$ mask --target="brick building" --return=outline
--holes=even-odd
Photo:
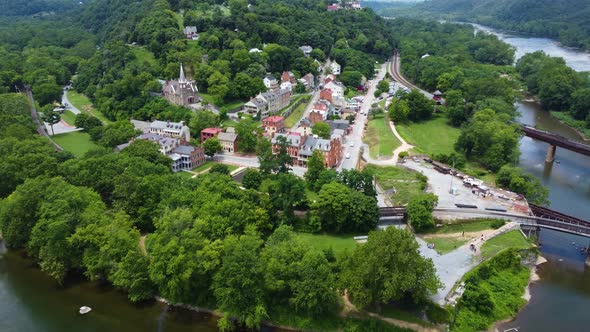
[[[268,133],[269,137],[273,137],[275,133],[283,133],[285,128],[284,122],[284,118],[280,116],[271,116],[262,120],[262,126],[265,132]]]

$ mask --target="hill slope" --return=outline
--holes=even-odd
[[[569,46],[590,49],[590,1],[586,0],[430,0],[416,6],[419,12],[427,12],[429,16],[433,15],[450,19],[471,21],[499,28],[523,32],[556,39]],[[390,14],[386,9],[380,13],[384,15]]]

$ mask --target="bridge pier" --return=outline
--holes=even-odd
[[[556,148],[557,147],[556,145],[552,145],[550,144],[547,151],[546,158],[546,163],[551,163],[553,162],[555,158]]]
[[[527,225],[522,225],[520,226],[523,233],[529,238],[531,238],[538,239],[540,230],[540,228],[539,226]]]
[[[587,254],[585,263],[587,267],[589,267],[590,269],[590,244],[587,248],[586,253]]]

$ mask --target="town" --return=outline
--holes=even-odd
[[[543,3],[528,8],[525,0],[483,1],[476,6],[445,0],[400,2],[276,0],[148,0],[132,2],[121,0],[6,0],[0,15],[0,256],[0,312],[8,313],[0,322],[0,330],[211,331],[446,331],[450,332],[583,330],[583,311],[590,297],[586,282],[590,264],[590,215],[587,210],[590,173],[590,95],[587,24],[579,19],[590,6],[559,6]]]

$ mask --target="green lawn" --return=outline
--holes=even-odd
[[[365,167],[374,173],[377,182],[381,188],[386,191],[393,189],[397,191],[390,196],[394,204],[395,205],[405,205],[415,196],[421,194],[426,186],[427,179],[421,173],[413,172],[396,166],[381,167],[373,165],[368,165]]]
[[[90,136],[86,133],[80,132],[71,132],[69,133],[61,134],[53,136],[52,139],[66,150],[72,153],[77,157],[83,156],[87,151],[91,149],[99,146],[90,140]]]
[[[433,243],[435,245],[435,249],[439,254],[443,255],[452,251],[462,246],[468,242],[468,239],[450,237],[446,238],[429,238],[425,237],[424,240],[429,243]]]
[[[292,98],[289,103],[289,105],[280,110],[278,114],[282,115],[283,117],[283,113],[300,100],[307,97],[308,99],[310,95],[306,94],[302,94]]]
[[[242,106],[245,102],[240,100],[236,101],[224,102],[225,101],[219,102],[218,102],[216,98],[209,94],[205,93],[199,93],[199,96],[205,101],[220,108],[220,110],[224,110],[228,111]]]
[[[72,126],[76,125],[75,124],[76,114],[75,114],[69,110],[65,110],[61,115],[61,119],[62,119],[67,123]]]
[[[81,111],[86,112],[102,121],[104,124],[108,124],[110,121],[100,112],[94,109],[91,101],[84,95],[70,89],[67,93],[68,100],[72,103],[72,105]]]
[[[231,127],[235,127],[237,124],[237,122],[233,120],[229,119],[225,119],[221,124],[222,127],[224,128]]]
[[[498,221],[498,219],[488,218],[478,218],[476,219],[471,219],[453,220],[452,223],[447,223],[440,227],[437,227],[431,231],[425,234],[447,234],[465,232],[479,232],[479,231],[492,229],[493,223]]]
[[[200,173],[208,170],[214,165],[218,163],[219,162],[211,161],[206,161],[204,164],[192,170]],[[225,164],[228,168],[230,172],[232,172],[240,167],[238,166],[227,164]]]
[[[295,108],[295,110],[284,120],[285,127],[290,128],[294,126],[301,118],[305,111],[306,106],[307,107],[308,103],[303,103],[299,105]]]
[[[185,171],[179,171],[181,172],[177,172],[176,175],[180,177],[187,178],[191,178],[195,175],[193,173]]]
[[[391,157],[395,149],[401,145],[401,142],[395,137],[388,124],[388,119],[385,115],[380,115],[375,118],[370,120],[367,127],[366,133],[363,139],[364,142],[369,145],[369,153],[372,158],[387,157]]]
[[[460,129],[448,125],[446,116],[442,115],[437,115],[432,120],[417,123],[401,124],[396,124],[396,127],[401,136],[410,144],[414,145],[418,152],[430,155],[439,154],[449,154],[454,151],[454,145],[460,134]]]
[[[320,250],[323,250],[331,248],[337,255],[345,251],[352,252],[358,243],[353,239],[353,235],[347,235],[337,234],[339,235],[323,234],[298,233],[299,238],[306,242],[313,247]]]
[[[501,235],[500,235],[485,242],[482,247],[481,252],[483,258],[485,259],[489,258],[493,256],[502,250],[508,248],[527,248],[531,247],[531,245],[519,230],[514,230]]]

